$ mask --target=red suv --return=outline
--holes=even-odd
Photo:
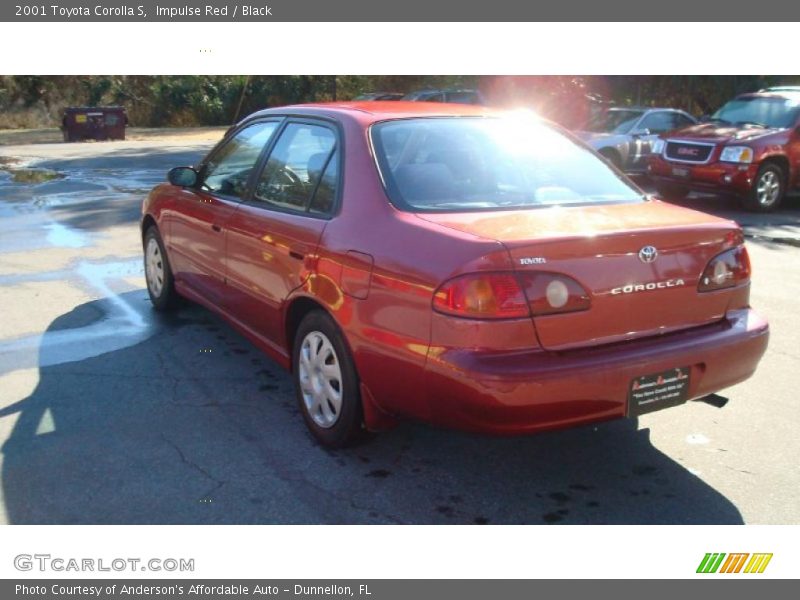
[[[750,377],[766,348],[769,325],[749,307],[750,268],[740,228],[733,222],[651,199],[574,136],[530,116],[500,113],[475,106],[401,102],[368,102],[279,108],[259,112],[237,125],[198,166],[172,169],[168,183],[156,187],[144,202],[142,224],[147,286],[156,309],[173,307],[180,294],[217,312],[294,375],[298,405],[311,431],[325,445],[340,446],[355,440],[363,429],[379,430],[403,417],[491,433],[523,433],[646,413],[703,397]]]
[[[705,122],[672,132],[655,144],[648,170],[661,195],[667,198],[681,198],[693,190],[737,195],[746,209],[767,212],[777,209],[788,189],[800,187],[800,87],[777,87],[740,95],[727,103]]]

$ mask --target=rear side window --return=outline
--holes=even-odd
[[[333,156],[336,152],[336,136],[332,130],[324,126],[302,123],[289,123],[278,139],[256,184],[254,199],[279,209],[298,211],[309,211],[325,213],[332,211],[338,176],[338,162],[331,166]],[[315,193],[319,194],[319,199],[315,198]]]
[[[463,117],[402,119],[375,124],[371,131],[379,167],[390,199],[398,208],[414,211],[454,212],[534,208],[542,206],[629,202],[643,201],[643,194],[591,152],[562,133],[530,116],[501,118],[479,118]]]
[[[213,193],[240,198],[242,198],[246,190],[248,180],[262,151],[279,124],[278,122],[263,122],[250,125],[239,131],[223,146],[214,154],[204,167],[203,188]]]
[[[675,119],[674,128],[677,129],[687,127],[694,124],[696,122],[686,116],[680,113],[675,113]]]
[[[317,188],[310,205],[310,212],[322,215],[332,213],[335,206],[337,193],[339,166],[339,154],[338,150],[334,150],[319,181]]]
[[[660,134],[675,128],[675,120],[674,113],[665,111],[650,113],[643,119],[640,125],[640,129],[647,129],[652,134]]]

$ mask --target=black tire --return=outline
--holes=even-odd
[[[663,200],[683,200],[689,195],[690,191],[689,189],[681,186],[662,183],[656,186],[658,194]]]
[[[619,170],[622,170],[622,161],[619,153],[613,150],[604,150],[599,151],[602,157],[613,166]]]
[[[322,310],[315,310],[308,313],[301,322],[295,335],[293,350],[293,374],[296,396],[299,407],[308,428],[319,443],[330,448],[341,448],[355,444],[364,437],[363,410],[359,386],[359,381],[352,356],[340,330],[331,317]],[[306,394],[303,389],[315,389],[313,379],[317,377],[317,383],[323,379],[335,390],[335,379],[329,379],[318,369],[315,374],[310,354],[306,353],[304,365],[301,365],[301,353],[311,350],[317,342],[323,342],[317,348],[326,348],[320,334],[329,342],[335,355],[333,361],[323,359],[326,365],[338,364],[340,376],[338,385],[341,399],[339,410],[334,410],[334,404],[328,400],[323,412],[322,402],[316,402],[312,393]],[[335,419],[330,423],[324,425],[320,422],[326,418],[324,412],[331,414],[335,413]],[[303,347],[307,340],[309,346]]]
[[[159,311],[169,311],[180,305],[180,298],[175,289],[173,276],[164,245],[157,228],[154,224],[148,228],[143,239],[144,261],[145,275],[149,297],[155,309]],[[152,243],[156,243],[161,261],[161,287],[152,283],[153,271],[148,269],[148,252]]]
[[[742,199],[742,205],[746,210],[763,213],[775,211],[780,205],[786,193],[787,179],[783,169],[780,165],[774,162],[766,162],[759,169],[749,194]],[[761,185],[768,185],[767,180],[777,187],[767,192]]]

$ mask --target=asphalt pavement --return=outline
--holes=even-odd
[[[738,219],[745,227],[754,270],[752,304],[771,320],[772,334],[769,349],[755,377],[724,392],[732,401],[722,410],[698,402],[632,419],[527,437],[497,438],[454,432],[408,422],[353,449],[331,451],[319,447],[307,433],[295,404],[290,377],[212,313],[190,305],[167,317],[152,312],[144,287],[138,221],[141,198],[172,166],[193,163],[211,144],[165,141],[0,146],[0,523],[529,523],[533,524],[642,523],[800,523],[800,446],[797,391],[800,387],[799,319],[795,303],[800,296],[800,201],[792,197],[782,211],[768,217],[739,212],[728,199],[690,197],[686,205]],[[48,169],[32,182],[13,173],[25,168]]]

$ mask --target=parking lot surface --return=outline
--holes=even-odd
[[[494,438],[441,430],[409,423],[349,450],[331,451],[319,447],[307,433],[295,403],[291,378],[227,325],[204,309],[190,305],[167,317],[152,312],[144,286],[138,220],[142,197],[173,166],[192,163],[211,146],[209,141],[157,139],[140,141],[0,147],[0,522],[11,523],[633,523],[800,523],[799,416],[800,363],[798,301],[800,294],[800,200],[793,198],[774,216],[740,213],[728,199],[690,197],[685,204],[737,219],[745,226],[754,270],[752,304],[772,322],[771,345],[755,377],[723,393],[732,400],[723,410],[697,402],[640,418],[527,437]],[[29,168],[44,169],[29,177],[15,174]]]

